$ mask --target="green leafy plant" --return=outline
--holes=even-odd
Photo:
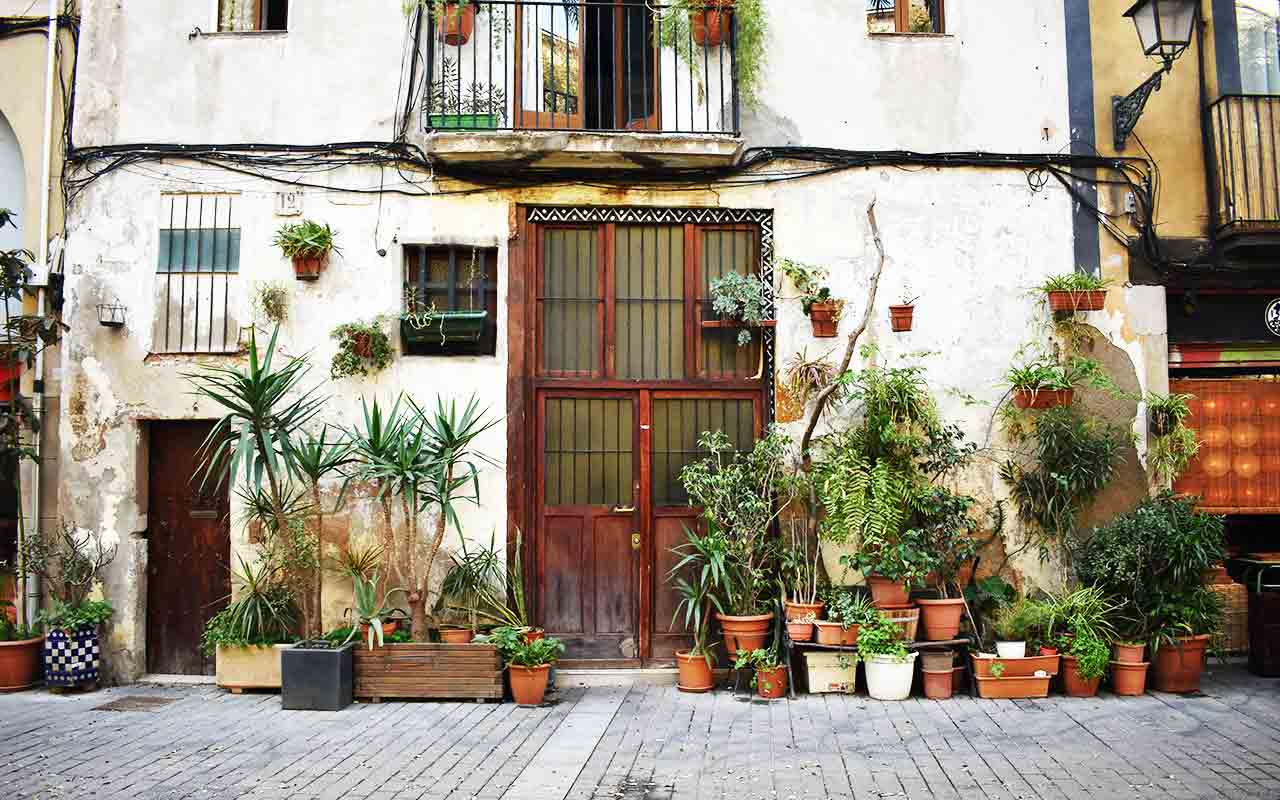
[[[341,324],[332,330],[331,337],[338,342],[338,349],[332,359],[330,372],[331,378],[338,379],[346,377],[365,377],[372,373],[377,373],[389,366],[393,358],[394,349],[379,317],[367,322],[352,322]]]
[[[1055,292],[1075,292],[1098,291],[1106,289],[1110,282],[1086,272],[1075,271],[1051,276],[1038,286],[1043,293]]]
[[[443,56],[436,73],[437,79],[432,82],[428,96],[427,112],[431,114],[454,115],[491,115],[497,118],[499,125],[506,120],[507,104],[504,88],[496,84],[488,84],[472,79],[468,83],[459,78],[457,62],[449,56]]]
[[[0,603],[0,642],[8,642],[29,640],[40,636],[38,629],[24,624],[17,624],[10,619],[6,609],[14,607],[12,603],[5,601]]]
[[[1105,673],[1109,663],[1111,652],[1109,644],[1105,641],[1090,633],[1077,635],[1068,642],[1066,653],[1077,659],[1076,668],[1081,678],[1087,681],[1102,677]]]
[[[832,586],[827,592],[825,598],[827,618],[831,621],[841,623],[843,629],[847,630],[854,625],[863,626],[874,622],[879,613],[869,597],[848,587]]]
[[[376,544],[370,544],[362,546],[350,546],[340,551],[338,556],[327,563],[330,570],[349,578],[358,578],[367,579],[378,570],[385,552],[381,546]]]
[[[278,229],[273,240],[273,245],[280,248],[286,258],[324,258],[331,252],[341,252],[335,243],[335,233],[328,224],[321,224],[311,220],[304,220],[298,223],[284,224]]]
[[[804,350],[793,356],[787,363],[783,372],[783,384],[788,395],[796,399],[803,405],[807,405],[808,401],[836,380],[836,370],[834,365],[824,358],[810,359]]]
[[[75,631],[87,627],[98,626],[110,619],[115,610],[107,601],[87,600],[77,605],[71,605],[55,598],[52,609],[43,609],[37,616],[37,623],[47,630]]]
[[[759,274],[744,275],[734,272],[728,272],[710,282],[710,288],[713,312],[723,318],[738,321],[749,327],[758,326],[769,318],[769,285]],[[750,330],[738,330],[737,341],[739,346],[745,346],[751,342]]]
[[[873,619],[861,625],[858,636],[858,650],[860,657],[866,659],[874,656],[891,657],[899,661],[907,660],[908,652],[902,640],[902,632],[901,627],[882,613],[877,611]]]
[[[834,300],[830,289],[826,282],[830,274],[826,268],[786,259],[778,261],[778,266],[797,289],[803,312],[809,316],[814,303],[838,303],[842,311],[843,301]]]
[[[512,665],[531,668],[552,664],[559,659],[566,649],[562,641],[553,637],[545,637],[528,641],[522,641],[508,652],[506,659],[507,665]]]
[[[1034,358],[1013,366],[1005,373],[1005,381],[1014,392],[1030,392],[1072,389],[1080,385],[1086,385],[1101,389],[1114,390],[1114,383],[1095,360],[1072,354],[1062,363],[1043,357]]]
[[[776,429],[772,429],[748,452],[737,452],[724,431],[704,432],[698,437],[699,448],[710,455],[683,467],[679,476],[692,505],[702,509],[701,514],[709,526],[706,538],[707,560],[715,565],[712,572],[720,602],[727,614],[748,615],[763,613],[773,608],[774,568],[778,553],[778,540],[770,534],[772,526],[794,497],[794,485],[785,462],[789,440]]]
[[[1045,640],[1045,633],[1050,625],[1052,610],[1044,603],[1026,598],[1022,598],[1009,605],[1002,607],[996,614],[993,626],[997,640],[1006,642],[1027,641],[1041,643]]]
[[[1076,573],[1081,582],[1097,586],[1120,603],[1118,631],[1126,640],[1146,640],[1154,647],[1180,636],[1218,633],[1223,611],[1219,596],[1203,585],[1203,574],[1225,558],[1224,519],[1196,510],[1194,499],[1180,498],[1167,491],[1143,501],[1136,509],[1094,529],[1090,537],[1077,549],[1074,560]]]
[[[1072,590],[1053,595],[1049,598],[1048,605],[1051,611],[1050,621],[1046,635],[1050,637],[1089,637],[1108,643],[1118,638],[1115,623],[1120,606],[1098,586],[1083,586]]]
[[[942,598],[963,597],[959,577],[964,566],[973,562],[979,551],[976,535],[978,524],[971,511],[976,502],[973,497],[958,494],[944,487],[934,486],[919,501],[916,512],[919,535],[910,538],[919,540],[921,548],[928,557],[929,571],[935,576],[934,587]]]
[[[283,284],[272,282],[260,284],[255,288],[253,298],[253,310],[255,317],[263,319],[273,324],[281,324],[287,320],[289,304],[289,291]]]
[[[280,569],[268,562],[250,563],[241,556],[239,571],[231,573],[234,589],[232,601],[205,624],[201,639],[201,649],[207,655],[213,655],[218,645],[234,647],[263,646],[293,641],[299,621],[299,615],[292,591],[283,583]]]
[[[810,604],[816,602],[819,591],[820,571],[819,564],[821,556],[817,540],[810,535],[802,520],[792,519],[784,527],[787,532],[780,545],[779,575],[782,582],[783,598],[797,603]]]
[[[1148,411],[1150,436],[1148,440],[1147,465],[1156,483],[1163,485],[1169,484],[1184,472],[1199,451],[1201,445],[1194,431],[1184,424],[1190,413],[1189,401],[1193,399],[1192,395],[1182,394],[1161,395],[1148,392],[1142,399]]]
[[[724,581],[724,554],[718,548],[719,542],[709,541],[710,537],[701,537],[687,526],[683,526],[686,542],[669,549],[679,559],[665,578],[674,588],[679,601],[672,615],[672,626],[683,615],[685,629],[693,638],[690,656],[703,656],[709,666],[712,662],[710,635],[712,609],[724,613],[715,591],[716,586]]]
[[[757,92],[766,62],[767,17],[763,0],[737,0],[732,6],[736,36],[733,48],[733,58],[736,66],[739,96],[747,106],[757,105]],[[700,75],[704,58],[701,48],[693,40],[689,18],[690,13],[719,6],[717,0],[667,0],[666,8],[654,12],[662,17],[654,26],[654,39],[663,47],[673,49],[694,75]],[[728,35],[726,31],[726,52],[729,47]]]
[[[990,670],[992,676],[998,679],[1003,677],[1006,670],[1004,663],[999,661],[997,661],[991,665]]]
[[[391,614],[399,610],[392,607],[389,602],[392,593],[404,591],[401,587],[385,591],[379,599],[380,576],[376,572],[367,579],[357,577],[353,578],[353,621],[352,632],[348,640],[354,637],[360,628],[367,626],[367,643],[370,651],[375,647],[375,639],[378,647],[384,644],[383,620]]]
[[[340,626],[325,633],[322,638],[332,646],[341,646],[350,641],[354,634],[358,634],[358,630],[350,626]],[[384,632],[383,644],[398,644],[411,642],[412,638],[407,630],[403,628],[399,628],[389,633]]]
[[[749,651],[740,648],[735,655],[734,667],[736,670],[751,669],[752,673],[750,685],[753,689],[759,687],[766,691],[771,691],[774,687],[768,678],[764,678],[764,684],[760,684],[762,672],[773,672],[784,665],[777,652],[771,648],[762,648]]]
[[[101,578],[101,573],[114,559],[118,551],[118,545],[104,545],[101,531],[82,529],[62,520],[55,530],[31,530],[19,543],[19,560],[27,571],[41,577],[63,615],[74,616],[92,604],[87,597]]]
[[[451,554],[452,565],[443,582],[438,608],[465,615],[469,628],[475,632],[481,619],[505,622],[519,628],[527,627],[523,618],[508,607],[505,598],[508,580],[504,558],[497,548],[496,534],[492,534],[489,543],[468,544],[465,538],[460,540],[459,553]],[[523,592],[521,589],[518,599],[521,609],[523,605]],[[519,547],[515,559],[519,559]]]

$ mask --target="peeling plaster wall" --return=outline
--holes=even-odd
[[[402,390],[427,403],[442,389],[457,397],[475,391],[505,414],[508,237],[515,203],[745,207],[774,209],[776,253],[831,267],[833,292],[853,301],[840,328],[847,333],[875,262],[864,211],[874,197],[889,261],[866,343],[879,345],[882,362],[893,363],[918,350],[936,351],[925,363],[946,415],[985,445],[1001,375],[1044,311],[1028,291],[1045,277],[1073,269],[1071,200],[1055,182],[1036,193],[1019,170],[860,170],[781,184],[660,192],[593,189],[585,186],[433,197],[362,196],[310,189],[303,192],[303,215],[334,225],[343,251],[315,284],[294,281],[289,263],[271,245],[276,185],[215,169],[166,161],[115,172],[89,188],[74,211],[68,251],[66,378],[61,426],[66,515],[82,525],[101,527],[123,544],[106,589],[121,611],[108,632],[108,660],[116,679],[135,678],[145,666],[146,422],[153,419],[209,419],[217,410],[188,396],[180,373],[209,358],[151,356],[161,191],[233,191],[243,228],[240,288],[232,293],[232,315],[247,321],[249,289],[258,281],[284,281],[292,294],[282,351],[311,354],[319,381],[336,346],[327,333],[341,321],[399,312],[400,244],[454,242],[498,245],[500,336],[496,358],[399,357],[374,379],[333,382],[323,417],[335,425],[355,422],[361,396],[389,397]],[[294,3],[288,34],[187,38],[192,27],[210,28],[214,3],[137,0],[126,15],[118,1],[87,0],[76,140],[85,145],[137,141],[314,142],[389,137],[404,25],[397,0]],[[761,108],[743,116],[746,145],[799,144],[868,149],[1058,151],[1067,143],[1067,93],[1061,5],[1022,2],[962,3],[948,9],[948,37],[868,36],[858,5],[772,3],[773,34]],[[1159,386],[1164,336],[1163,301],[1141,288],[1112,291],[1107,311],[1092,318],[1143,386]],[[506,530],[506,482],[529,479],[490,469],[482,477],[483,505],[463,513],[465,535],[481,541]],[[797,303],[781,302],[778,311],[778,363],[804,347],[812,355],[826,353],[843,340],[815,340]],[[374,505],[362,498],[325,525],[326,548],[369,536],[377,524]],[[885,306],[902,296],[907,282],[920,298],[913,333],[890,334]],[[390,186],[400,178],[348,167],[319,179],[335,186]],[[114,332],[97,325],[95,305],[116,298],[129,307],[128,329]],[[994,468],[984,463],[965,476],[965,486],[987,497],[1004,496]],[[345,586],[326,585],[326,619],[336,621],[346,605]],[[1016,565],[1032,582],[1052,584],[1056,570],[1024,559]],[[507,432],[500,424],[480,444],[490,455],[504,458]],[[235,522],[232,548],[244,550],[248,535]],[[986,405],[965,404],[948,389],[971,395]],[[436,191],[468,188],[431,181]],[[355,43],[360,58],[338,56]]]

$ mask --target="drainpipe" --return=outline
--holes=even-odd
[[[46,279],[50,271],[50,196],[52,188],[52,162],[54,142],[54,92],[56,85],[56,56],[59,31],[58,26],[59,0],[48,0],[48,17],[44,120],[44,145],[42,157],[42,182],[37,263],[44,268]],[[36,457],[33,461],[30,489],[31,526],[27,526],[28,532],[39,533],[40,519],[40,434],[36,433],[34,445]],[[44,359],[42,348],[36,350],[36,363],[33,379],[32,401],[35,418],[43,424],[44,392]],[[24,577],[26,618],[31,621],[40,610],[42,593],[39,577],[28,572]],[[45,313],[46,293],[43,288],[37,288],[37,315],[41,316]]]
[[[1218,162],[1212,138],[1212,122],[1209,109],[1207,84],[1205,42],[1205,31],[1208,24],[1204,16],[1201,4],[1197,2],[1196,15],[1196,46],[1198,58],[1199,78],[1198,99],[1202,149],[1205,166],[1205,185],[1209,227],[1208,236],[1211,257],[1216,260],[1219,198],[1217,189],[1218,183]],[[1222,77],[1218,76],[1219,85]]]

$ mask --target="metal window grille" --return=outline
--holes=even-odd
[[[233,315],[233,281],[239,271],[241,234],[234,194],[164,194],[162,198],[162,215],[158,246],[154,351],[170,353],[208,353],[233,352],[238,349],[239,324]]]
[[[413,355],[492,355],[496,353],[497,333],[497,249],[462,245],[432,246],[409,245],[404,247],[405,263],[404,303],[406,312],[432,310],[439,311],[487,311],[481,339],[474,343],[450,343],[447,348],[434,340],[406,345],[406,353]]]

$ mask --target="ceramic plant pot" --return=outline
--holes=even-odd
[[[474,30],[476,7],[470,0],[464,2],[445,2],[441,16],[437,22],[441,37],[446,45],[457,47],[467,44]]]
[[[508,670],[513,698],[518,705],[525,706],[537,706],[542,703],[547,686],[550,665],[543,665],[535,667],[525,667],[514,665],[509,665]]]
[[[828,645],[851,646],[856,645],[860,626],[852,625],[847,629],[839,622],[835,622],[819,620],[814,623],[817,643]]]
[[[1079,673],[1077,667],[1077,658],[1070,656],[1063,656],[1063,684],[1065,693],[1072,697],[1094,697],[1098,692],[1101,680],[1101,676],[1090,679],[1083,678]]]
[[[874,699],[886,701],[894,701],[903,700],[909,697],[914,674],[914,665],[917,653],[911,652],[904,661],[891,656],[873,656],[863,659],[868,691],[869,695]]]
[[[323,270],[324,264],[324,257],[311,257],[295,256],[292,260],[295,272],[295,277],[299,280],[313,281],[317,280]]]
[[[921,653],[922,669],[928,671],[936,671],[934,672],[947,671],[949,674],[953,668],[954,662],[954,654],[952,651],[930,652],[926,651]]]
[[[715,616],[720,623],[726,648],[730,655],[735,655],[740,649],[749,652],[763,648],[768,638],[774,614],[772,612],[767,614],[744,616],[737,616],[717,614]]]
[[[789,639],[795,642],[808,642],[812,640],[814,633],[814,624],[810,622],[786,622]]]
[[[41,656],[44,644],[44,636],[31,639],[7,642],[0,642],[0,692],[17,691],[31,687],[41,680]]]
[[[467,644],[471,642],[473,638],[473,633],[470,629],[444,628],[439,630],[440,637],[442,643],[457,644]]]
[[[891,305],[889,308],[890,314],[891,330],[894,332],[908,332],[912,330],[913,326],[914,305]]]
[[[707,657],[703,655],[692,655],[690,651],[677,651],[676,655],[679,677],[678,689],[683,692],[696,693],[704,693],[714,688],[714,678],[712,668]]]
[[[1026,645],[1025,641],[1008,642],[1004,641],[997,641],[996,647],[998,656],[1003,659],[1019,659],[1026,657]]]
[[[1114,660],[1123,663],[1144,663],[1144,658],[1145,644],[1138,644],[1117,642],[1113,644],[1113,654]]]
[[[871,594],[873,603],[877,608],[894,607],[902,607],[909,604],[909,593],[905,583],[874,575],[866,576],[866,582]]]
[[[838,323],[837,316],[839,309],[839,305],[835,303],[813,303],[810,307],[809,314],[814,338],[835,338],[838,334]]]
[[[1021,389],[1014,392],[1014,403],[1018,408],[1040,410],[1051,408],[1071,405],[1074,399],[1074,390],[1070,389],[1053,390],[1049,389],[1027,390]]]
[[[938,671],[923,669],[923,690],[926,697],[930,699],[949,699],[954,694],[954,686],[952,669],[948,668],[944,670]]]
[[[1176,644],[1165,644],[1159,647],[1154,655],[1152,666],[1154,688],[1158,691],[1176,693],[1199,692],[1201,676],[1205,661],[1205,653],[1209,638],[1207,634],[1179,639]]]
[[[708,48],[721,46],[729,36],[734,4],[735,0],[708,0],[704,8],[689,11],[689,19],[692,38],[697,45]]]
[[[1145,691],[1147,671],[1149,666],[1149,662],[1135,663],[1130,663],[1111,661],[1111,684],[1112,690],[1116,695],[1133,696],[1142,695]]]
[[[757,695],[763,698],[774,699],[783,697],[787,690],[787,670],[783,665],[770,669],[764,669],[760,668],[756,670],[756,689]]]
[[[74,687],[97,682],[100,674],[101,648],[97,625],[88,625],[72,631],[50,630],[44,640],[44,678],[46,686],[57,687]]]
[[[821,617],[822,612],[825,608],[825,604],[821,602],[809,604],[810,603],[798,603],[788,601],[784,603],[786,619],[789,622],[807,618],[814,619]]]
[[[954,639],[958,636],[964,607],[964,599],[919,599],[915,601],[920,608],[921,622],[925,641],[945,641]]]
[[[1105,306],[1106,290],[1093,290],[1091,291],[1054,291],[1047,293],[1051,311],[1056,312],[1097,311],[1102,310]]]

